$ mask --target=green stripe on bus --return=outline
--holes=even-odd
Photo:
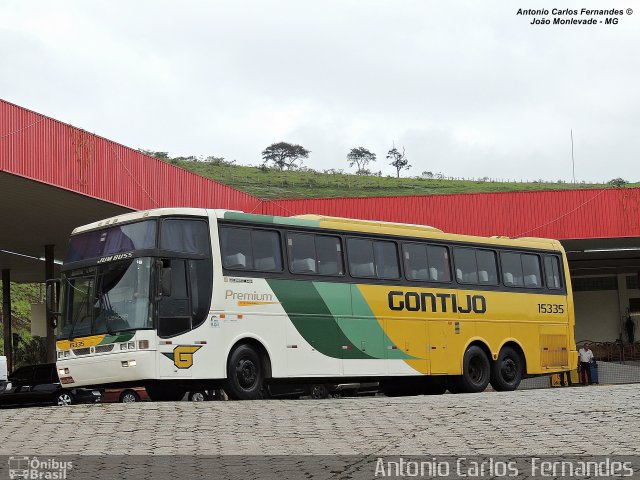
[[[135,334],[135,332],[125,332],[118,334],[109,334],[105,336],[99,344],[101,345],[114,343],[125,342],[131,339]]]
[[[379,358],[398,359],[413,359],[414,357],[405,353],[401,348],[393,349],[389,348],[395,344],[387,335],[378,321],[366,300],[356,285],[351,285],[351,297],[354,319],[342,328],[346,335],[350,338],[355,341],[354,336],[364,337],[367,345],[367,353],[373,354]]]
[[[387,350],[387,345],[394,345],[387,336],[365,300],[356,285],[322,282],[313,282],[316,288],[337,322],[341,330],[354,346],[372,357],[380,359],[391,358],[397,359],[413,358],[398,350]],[[352,350],[348,350],[343,353],[343,358],[354,358]]]
[[[314,348],[325,355],[335,358],[347,358],[370,359],[375,357],[361,351],[358,346],[354,345],[344,333],[321,295],[314,284],[309,281],[276,280],[268,279],[268,283],[298,332]],[[341,284],[345,291],[338,295],[342,298],[349,298],[349,285]]]

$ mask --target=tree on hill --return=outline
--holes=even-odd
[[[299,167],[298,162],[301,164],[304,158],[308,158],[310,151],[300,145],[287,143],[288,142],[280,142],[269,145],[261,154],[265,164],[272,162],[279,170],[284,170],[285,167],[290,170]]]
[[[363,147],[356,148],[352,148],[347,155],[347,159],[351,168],[355,164],[357,167],[356,175],[361,175],[370,173],[368,169],[366,168],[368,164],[376,160],[376,154],[371,152],[367,149]]]
[[[621,178],[616,178],[609,181],[608,184],[609,185],[615,188],[621,188],[625,186],[628,182],[625,179]]]
[[[389,164],[396,168],[397,174],[397,178],[400,178],[400,170],[407,170],[411,168],[406,157],[405,148],[403,147],[401,153],[394,145],[392,149],[388,151],[386,158],[391,161]]]

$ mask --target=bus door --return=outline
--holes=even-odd
[[[407,365],[424,374],[428,373],[427,327],[427,323],[424,318],[413,315],[409,318],[398,317],[385,319],[385,331],[387,334],[385,341],[385,346],[388,369],[388,373],[393,374],[408,374]]]
[[[451,355],[450,337],[453,329],[455,328],[454,324],[457,323],[457,319],[451,319],[435,318],[429,320],[428,327],[428,341],[430,372],[432,374],[444,374],[449,372],[449,364],[452,360]]]
[[[171,286],[169,291],[165,291],[158,303],[158,373],[160,378],[188,378],[192,376],[195,353],[201,346],[195,345],[192,330],[192,319],[193,315],[189,292],[187,261],[183,259],[164,259],[162,273],[164,283]]]
[[[345,286],[347,298],[351,301],[344,309],[344,315],[339,316],[338,323],[344,335],[341,340],[341,353],[343,374],[347,376],[364,375],[383,375],[387,373],[385,358],[383,321],[378,319],[373,313],[380,310],[378,303],[379,295],[371,294],[371,286],[360,286],[354,284]]]

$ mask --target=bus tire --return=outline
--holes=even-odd
[[[252,400],[262,398],[262,392],[265,374],[259,353],[250,345],[246,344],[241,344],[232,350],[227,363],[227,376],[224,389],[230,397],[235,400]]]
[[[476,393],[484,391],[489,384],[491,372],[491,365],[489,360],[483,349],[476,345],[471,345],[465,352],[463,359],[463,373],[458,379],[457,383],[461,392],[466,393]]]
[[[491,372],[491,377],[490,381],[494,390],[499,391],[513,391],[520,385],[524,371],[524,361],[522,356],[515,348],[508,346],[504,346],[501,350],[496,361],[492,363]]]

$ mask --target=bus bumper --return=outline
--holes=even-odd
[[[156,351],[131,351],[90,357],[57,360],[56,364],[61,383],[64,387],[96,385],[152,379],[156,378]]]

